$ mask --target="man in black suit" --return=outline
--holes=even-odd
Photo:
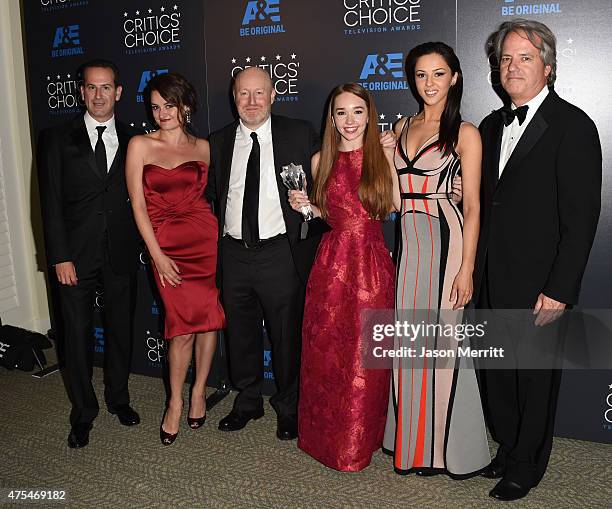
[[[310,190],[313,186],[310,168],[311,157],[318,149],[318,138],[310,123],[270,114],[276,93],[269,75],[260,68],[252,67],[240,72],[234,79],[233,95],[240,119],[210,135],[211,161],[207,191],[207,198],[215,204],[219,222],[218,282],[221,288],[228,323],[227,330],[230,374],[233,384],[239,391],[230,414],[220,421],[219,430],[232,431],[241,429],[252,419],[259,419],[264,414],[261,390],[263,379],[262,321],[264,321],[272,347],[272,357],[277,393],[269,400],[277,414],[277,437],[283,441],[297,437],[297,404],[302,315],[306,282],[316,251],[318,239],[299,240],[299,231],[303,218],[290,208],[280,175],[283,166],[292,163],[303,166]]]
[[[105,356],[104,364],[105,399],[109,412],[117,415],[122,425],[130,426],[140,423],[139,415],[130,407],[128,384],[132,346],[133,285],[138,261],[138,238],[126,187],[124,169],[125,154],[130,136],[126,127],[114,118],[114,107],[122,92],[115,64],[100,60],[87,63],[81,67],[82,83],[80,90],[87,111],[70,122],[45,132],[41,141],[39,168],[40,190],[48,261],[57,276],[64,327],[64,372],[72,408],[70,416],[71,428],[67,443],[71,448],[87,446],[89,439],[89,431],[100,408],[91,382],[94,350],[93,318],[96,287],[101,283],[104,293]]]
[[[564,320],[558,319],[565,308],[577,302],[582,278],[594,238],[600,210],[602,158],[597,130],[591,119],[581,110],[560,98],[553,89],[556,70],[555,36],[543,23],[518,19],[504,23],[495,35],[494,46],[500,67],[501,84],[511,101],[511,105],[495,111],[484,119],[480,127],[483,143],[482,228],[478,251],[476,284],[479,307],[496,310],[529,310],[530,322],[514,322],[506,329],[515,348],[505,355],[516,355],[520,362],[526,358],[520,351],[536,347],[537,338],[547,327],[557,339],[546,346],[552,349],[560,346]],[[489,494],[498,500],[514,500],[523,497],[538,484],[545,472],[551,450],[556,406],[561,374],[557,364],[543,360],[538,369],[489,369],[480,374],[490,430],[499,447],[496,457],[483,474],[486,478],[502,478]]]

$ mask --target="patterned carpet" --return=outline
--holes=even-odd
[[[24,503],[9,505],[5,489],[26,489],[67,490],[67,501],[62,504],[38,503],[31,507],[108,508],[348,508],[472,508],[501,507],[502,503],[489,499],[487,493],[495,482],[481,478],[455,482],[445,477],[423,478],[395,475],[390,458],[379,452],[365,471],[355,474],[340,473],[326,468],[298,450],[295,442],[280,442],[275,438],[275,414],[266,403],[266,417],[249,424],[245,430],[230,434],[217,431],[218,422],[231,408],[231,396],[210,411],[207,423],[198,431],[189,430],[184,420],[175,445],[165,448],[159,443],[158,428],[163,409],[164,391],[161,380],[139,376],[131,377],[132,400],[142,419],[142,424],[133,428],[122,427],[104,408],[95,422],[89,446],[81,450],[71,450],[66,445],[69,405],[59,373],[40,380],[22,372],[10,372],[0,367],[0,435],[3,439],[0,467],[1,507],[30,507]],[[612,446],[557,438],[547,475],[528,498],[511,505],[517,508],[611,508]],[[95,384],[98,395],[102,394],[102,372],[95,368]]]

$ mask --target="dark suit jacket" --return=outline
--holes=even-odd
[[[483,145],[481,227],[475,275],[475,288],[479,289],[485,270],[491,306],[497,308],[533,308],[540,292],[560,302],[575,304],[578,299],[581,281],[593,241],[600,212],[602,161],[600,142],[595,124],[584,112],[562,99],[552,89],[522,135],[499,179],[498,170],[503,124],[499,111],[495,111],[485,118],[480,126]]]
[[[272,114],[271,123],[274,157],[278,188],[283,216],[294,262],[301,280],[306,283],[316,252],[319,239],[299,240],[300,227],[303,220],[302,215],[291,209],[287,197],[287,189],[282,182],[280,175],[283,166],[293,163],[303,166],[308,182],[308,189],[312,189],[311,158],[320,148],[319,139],[310,123]],[[219,224],[219,238],[223,236],[223,231],[235,137],[238,121],[236,121],[210,135],[211,158],[206,195],[207,199],[214,204]],[[220,284],[223,255],[221,246],[218,257],[217,283]]]
[[[43,132],[39,141],[38,164],[41,201],[48,263],[52,265],[66,261],[74,261],[77,275],[88,272],[100,264],[103,235],[107,230],[110,263],[114,271],[126,275],[137,268],[139,248],[139,236],[136,228],[126,187],[124,163],[128,143],[132,134],[126,126],[116,120],[116,129],[119,141],[119,147],[108,174],[103,178],[97,172],[95,157],[86,129],[83,116],[79,116],[64,125],[51,128]]]

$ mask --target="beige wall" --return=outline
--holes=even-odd
[[[3,92],[3,98],[0,102],[0,132],[1,156],[5,175],[8,216],[19,303],[19,308],[3,314],[2,319],[5,323],[45,332],[49,326],[49,318],[45,280],[41,269],[44,265],[37,187],[34,170],[28,108],[26,81],[19,0],[0,0],[0,88]]]

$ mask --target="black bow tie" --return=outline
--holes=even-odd
[[[515,118],[518,118],[519,124],[520,126],[524,122],[527,114],[528,109],[528,105],[523,105],[523,106],[513,109],[507,106],[502,108],[499,110],[503,120],[505,126],[509,126]]]

